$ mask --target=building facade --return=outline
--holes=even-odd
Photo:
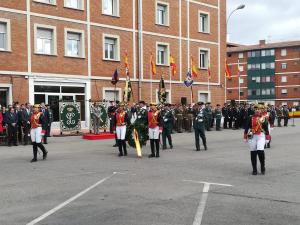
[[[273,43],[268,44],[262,39],[258,45],[249,46],[229,47],[227,51],[227,62],[232,73],[232,78],[226,82],[227,101],[233,100],[250,102],[261,101],[275,105],[299,106],[300,102],[300,41]]]
[[[82,121],[89,121],[89,107],[88,100],[122,100],[125,83],[124,53],[127,53],[133,92],[132,102],[136,102],[141,99],[147,102],[156,101],[160,77],[164,75],[168,96],[168,102],[179,103],[184,96],[188,103],[193,95],[193,101],[211,101],[216,104],[224,102],[224,68],[226,53],[226,1],[216,0],[79,0],[0,0],[0,100],[2,105],[7,105],[13,102],[48,103],[54,111],[54,120],[58,121],[58,101],[80,101],[82,106]],[[194,78],[193,94],[182,84],[190,67],[190,55],[194,58],[199,71],[198,77]],[[170,78],[169,57],[170,53],[174,58],[177,68],[177,73]],[[157,75],[150,77],[150,59],[152,53],[156,62]],[[115,88],[111,83],[112,75],[117,68],[121,80]],[[210,64],[211,80],[208,82],[208,64]],[[82,125],[87,127],[87,122]]]

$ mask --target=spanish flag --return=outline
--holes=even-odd
[[[210,80],[211,79],[211,75],[210,62],[208,64],[208,79]]]
[[[152,75],[156,75],[156,65],[153,59],[153,55],[151,54],[150,60],[151,68]]]
[[[193,57],[191,55],[191,67],[192,75],[193,77],[197,77],[198,75],[197,69],[195,64],[194,63]]]
[[[129,77],[129,69],[128,56],[127,52],[125,52],[124,63],[127,77],[128,75]]]
[[[171,54],[170,57],[170,64],[171,70],[173,77],[176,73],[176,65],[174,59],[174,58]]]
[[[227,59],[225,62],[225,74],[228,79],[231,79],[232,75],[231,71],[230,70],[229,65],[227,63]]]

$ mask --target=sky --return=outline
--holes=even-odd
[[[244,9],[236,11],[231,17],[228,23],[228,34],[229,42],[244,44],[257,44],[259,40],[265,39],[268,42],[274,42],[296,40],[300,40],[300,0],[227,0],[227,17],[229,13],[240,5],[245,3],[246,7]]]

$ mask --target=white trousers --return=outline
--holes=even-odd
[[[148,129],[149,133],[149,139],[159,139],[159,126],[154,127],[156,128],[150,128]]]
[[[251,140],[249,140],[249,142],[250,150],[253,151],[264,150],[265,148],[266,140],[265,135],[266,134],[262,133],[258,135],[255,134]]]
[[[42,137],[42,127],[39,127],[31,129],[30,133],[32,142],[41,143]]]
[[[116,126],[116,129],[117,139],[124,140],[125,140],[126,132],[126,125],[122,126]]]

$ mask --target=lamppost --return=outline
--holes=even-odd
[[[228,24],[230,19],[234,12],[236,12],[236,11],[244,9],[247,6],[244,4],[239,5],[238,7],[231,11],[231,12],[228,17],[226,21],[226,30],[228,30]],[[225,75],[225,101],[227,104],[227,78]],[[238,81],[239,83],[240,81],[240,77]],[[227,37],[226,38],[227,40]],[[240,93],[239,94],[240,96]]]

